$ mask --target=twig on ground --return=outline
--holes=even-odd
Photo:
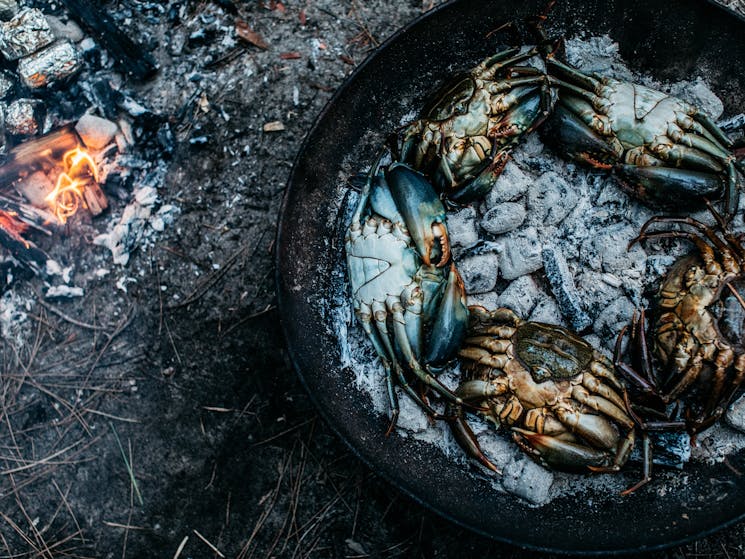
[[[203,542],[216,554],[221,558],[225,559],[225,555],[215,546],[209,541],[201,534],[195,529],[192,529],[193,533]]]
[[[130,462],[128,459],[113,423],[109,422],[110,427],[114,435],[117,444],[120,451],[130,478],[131,483],[139,502],[140,506],[144,506],[144,502],[141,494]]]

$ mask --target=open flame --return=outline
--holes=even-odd
[[[98,170],[95,162],[89,153],[79,146],[63,154],[63,171],[59,176],[55,188],[44,198],[52,206],[52,210],[61,223],[65,223],[69,217],[75,214],[81,205],[85,205],[84,196],[85,187],[92,181],[98,182]]]

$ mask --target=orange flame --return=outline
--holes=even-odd
[[[44,198],[52,207],[54,213],[61,223],[65,223],[67,219],[76,213],[80,206],[84,204],[83,194],[86,186],[91,180],[98,182],[98,171],[95,161],[84,149],[78,147],[65,153],[63,157],[63,163],[64,169],[58,178],[55,188]]]

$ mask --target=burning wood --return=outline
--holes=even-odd
[[[73,126],[69,125],[43,136],[29,140],[12,149],[8,154],[4,163],[0,168],[0,186],[7,185],[36,171],[43,170],[49,170],[61,160],[65,153],[81,145],[81,141]]]
[[[86,189],[93,185],[98,186],[98,172],[96,164],[90,155],[83,148],[77,147],[64,154],[63,159],[64,170],[59,176],[54,190],[46,196],[45,201],[52,207],[57,218],[61,223],[65,223],[69,217],[75,214],[81,205],[89,199],[94,202],[94,206],[86,205],[94,215],[100,214],[108,205],[106,200],[99,188],[97,193],[91,196],[85,196]]]
[[[28,229],[28,226],[18,218],[16,214],[2,210],[0,210],[0,243],[21,263],[33,271],[38,274],[43,270],[48,258],[46,254],[35,245],[23,237],[23,233]]]
[[[70,125],[47,135],[24,143],[13,149],[8,155],[6,163],[0,169],[0,185],[8,185],[22,178],[19,188],[26,198],[37,206],[47,206],[60,223],[64,223],[82,206],[87,207],[94,216],[101,213],[109,206],[105,195],[99,186],[99,177],[97,165],[74,128]],[[62,169],[53,185],[46,177],[61,165]],[[0,198],[0,208],[9,209],[8,198]],[[19,210],[17,205],[14,210]]]

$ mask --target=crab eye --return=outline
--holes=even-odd
[[[475,90],[475,84],[471,78],[467,77],[454,84],[450,84],[441,90],[435,98],[435,102],[428,108],[424,112],[429,119],[437,121],[444,120],[458,114],[463,114],[467,112],[468,108],[468,103],[473,95]]]

